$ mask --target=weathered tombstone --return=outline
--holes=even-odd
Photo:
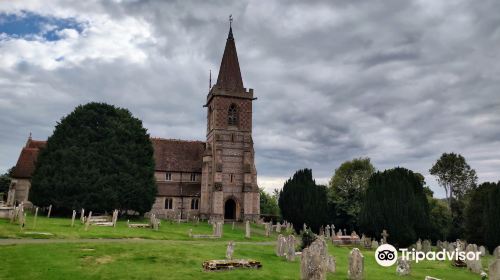
[[[303,231],[305,232],[307,229],[307,227],[305,223],[303,225]]]
[[[33,225],[33,229],[37,228],[36,227],[38,212],[39,208],[37,207],[36,206],[35,211]]]
[[[480,257],[477,259],[468,259],[467,257],[466,262],[467,268],[474,273],[480,274],[482,272],[482,268],[481,261]],[[473,244],[469,244],[466,248],[466,252],[471,252],[475,253],[479,251],[478,250],[477,245]]]
[[[279,221],[276,225],[276,232],[279,233],[281,232],[281,224]]]
[[[47,218],[50,218],[52,207],[52,205],[49,205],[48,211]]]
[[[340,236],[338,237],[342,236],[342,231],[339,229],[337,233],[337,236]]]
[[[92,215],[92,211],[90,211],[87,219],[85,225],[85,231],[87,231],[89,226],[90,226],[90,222]]]
[[[85,222],[85,214],[84,216],[85,211],[82,207],[81,211],[80,218],[82,224],[86,223]]]
[[[431,242],[428,240],[424,240],[422,243],[422,251],[425,253],[429,252],[430,250],[431,252]]]
[[[493,256],[498,259],[500,259],[500,246],[499,246],[497,247],[496,247],[493,253]]]
[[[232,230],[234,230],[235,226],[235,222],[233,220],[232,225]]]
[[[421,239],[418,239],[416,243],[416,251],[422,251],[422,243]]]
[[[245,238],[251,238],[251,234],[250,223],[247,219],[245,226]]]
[[[454,244],[453,243],[449,243],[447,249],[450,253],[451,252],[455,251],[455,249],[456,249]]]
[[[442,241],[442,249],[446,251],[448,250],[449,246],[449,242],[448,241],[444,241],[443,243]]]
[[[193,237],[193,230],[190,228],[188,232],[188,235],[190,238]]]
[[[223,224],[222,222],[218,222],[218,235],[219,237],[223,237]]]
[[[456,242],[456,247],[458,250],[459,251],[465,251],[466,247],[465,242],[464,242],[459,239],[457,239]]]
[[[382,234],[381,232],[382,240],[382,244],[387,244],[387,237],[390,235],[388,234],[386,229],[383,229]]]
[[[76,211],[74,210],[73,209],[72,216],[71,227],[75,226],[74,225],[74,223],[76,215]]]
[[[233,241],[229,241],[228,246],[227,244],[226,255],[226,259],[231,260],[233,258],[234,248],[234,243]]]
[[[344,231],[344,236],[347,236],[347,232],[345,228],[344,227],[343,233]]]
[[[327,225],[326,228],[325,232],[325,236],[328,240],[330,238],[331,234],[330,229],[330,225]]]
[[[408,260],[404,260],[402,257],[398,257],[397,263],[396,272],[399,276],[403,276],[408,275],[410,274],[411,270],[410,262]]]
[[[265,236],[268,237],[270,236],[271,226],[271,224],[270,223],[266,223],[264,224],[265,228]]]
[[[329,271],[335,271],[335,263],[334,259],[330,256],[328,254],[326,243],[322,237],[319,237],[308,247],[302,251],[301,264],[301,279],[323,280],[326,279],[326,273]]]
[[[363,279],[364,269],[364,257],[358,248],[353,248],[349,255],[349,258],[348,279],[355,280],[359,280]]]
[[[499,246],[494,250],[493,257],[494,255],[494,260],[489,266],[489,280],[500,280],[500,246]]]
[[[276,241],[276,246],[275,250],[276,256],[280,257],[282,256],[281,253],[281,241],[283,240],[281,240],[283,236],[282,234],[279,234]]]
[[[372,242],[371,238],[369,238],[365,236],[364,239],[364,247],[367,249],[371,249],[372,247]]]
[[[116,225],[118,217],[118,210],[114,210],[113,215],[112,221],[113,225],[113,227],[116,227]],[[75,213],[76,215],[76,212]]]
[[[294,261],[295,259],[295,239],[294,235],[290,235],[288,236],[287,245],[287,250],[286,257],[287,261]]]
[[[484,246],[480,246],[479,249],[480,254],[481,252],[481,257],[487,256],[486,255],[486,248]]]
[[[371,244],[371,248],[373,249],[377,249],[379,247],[379,243],[375,240],[373,240]]]

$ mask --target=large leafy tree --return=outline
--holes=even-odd
[[[470,201],[465,211],[465,230],[467,241],[479,244],[485,244],[491,251],[500,244],[500,225],[499,221],[500,213],[500,182],[496,183],[487,182],[482,184],[476,189],[471,192]]]
[[[449,206],[452,207],[452,200],[455,199],[461,200],[467,192],[475,187],[477,182],[477,176],[475,170],[470,167],[462,155],[453,153],[443,153],[429,171],[431,175],[436,176],[438,182],[445,190],[446,196]]]
[[[368,186],[360,215],[360,225],[363,232],[373,237],[380,238],[380,234],[384,228],[390,233],[389,241],[394,245],[404,247],[409,245],[415,241],[419,237],[424,238],[428,237],[429,227],[429,208],[426,196],[423,187],[421,179],[408,169],[398,167],[396,168],[375,173],[369,180]]]
[[[368,180],[376,170],[371,163],[369,158],[356,158],[352,160],[342,163],[339,168],[337,168],[329,183],[329,201],[334,210],[330,211],[336,216],[333,218],[335,224],[342,228],[347,228],[351,230],[358,230],[358,218],[360,211],[364,193],[368,185]]]
[[[261,214],[270,216],[274,218],[278,217],[279,213],[278,198],[276,194],[271,195],[264,191],[265,190],[261,188],[259,189],[260,195],[260,206]]]
[[[325,186],[316,185],[315,181],[313,178],[311,169],[304,169],[296,172],[291,178],[286,181],[279,195],[279,205],[283,219],[284,219],[292,223],[296,231],[300,231],[304,223],[305,223],[317,233],[321,225],[327,224],[327,211],[328,207],[327,196],[327,190]]]
[[[48,139],[46,147],[40,153],[33,176],[30,194],[30,199],[35,205],[44,206],[52,204],[55,210],[61,213],[68,213],[73,209],[83,208],[97,212],[109,211],[114,209],[127,210],[132,210],[142,213],[150,210],[157,192],[154,177],[154,171],[153,148],[146,130],[139,119],[133,117],[128,110],[101,103],[90,103],[76,107],[74,111],[62,119],[57,125],[52,136]]]

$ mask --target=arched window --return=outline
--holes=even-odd
[[[197,198],[193,198],[191,201],[191,209],[193,209],[194,210],[199,208],[199,199]]]
[[[238,124],[238,112],[237,107],[235,104],[231,104],[228,111],[228,125],[237,126]]]

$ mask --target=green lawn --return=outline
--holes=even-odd
[[[205,222],[197,226],[190,224],[172,224],[164,221],[158,232],[148,229],[129,229],[122,220],[116,228],[92,227],[87,233],[79,223],[74,229],[70,227],[69,219],[51,218],[39,218],[36,231],[54,233],[53,238],[66,239],[95,238],[136,238],[111,243],[108,240],[70,243],[0,245],[0,279],[201,279],[300,279],[300,258],[291,264],[283,259],[275,256],[273,245],[269,245],[261,241],[274,241],[276,236],[265,238],[262,226],[253,225],[253,237],[248,240],[244,238],[243,225],[239,224],[233,232],[230,224],[225,225],[224,238],[216,240],[194,240],[187,237],[188,228],[193,228],[193,233],[211,233],[211,227]],[[407,277],[398,277],[395,272],[395,267],[383,268],[376,264],[373,251],[362,250],[365,257],[365,279],[385,280],[396,279],[423,279],[427,275],[445,279],[461,280],[480,279],[478,275],[469,272],[465,269],[452,267],[449,262],[424,262],[412,265],[412,274]],[[204,272],[201,267],[203,261],[211,259],[224,259],[227,240],[237,240],[234,258],[249,258],[261,261],[263,265],[262,269],[239,270],[220,272]],[[348,254],[351,248],[340,248],[329,245],[329,251],[335,257],[337,264],[337,273],[329,274],[328,279],[347,279]],[[18,225],[13,225],[4,220],[0,220],[0,235],[4,238],[27,238],[25,233],[21,233]],[[487,267],[491,257],[483,258],[483,267]],[[32,231],[29,224],[25,231]]]

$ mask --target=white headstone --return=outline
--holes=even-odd
[[[245,226],[245,238],[251,238],[251,232],[250,223],[247,219]]]
[[[74,210],[73,209],[72,216],[71,227],[75,226],[74,225],[74,223],[76,215],[76,211]]]
[[[47,218],[50,218],[52,207],[52,205],[49,205],[48,211]]]

